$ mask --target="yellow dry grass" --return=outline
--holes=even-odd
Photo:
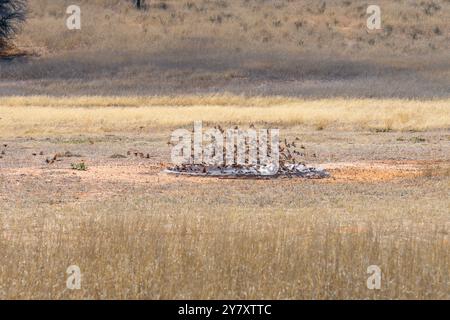
[[[204,48],[210,45],[230,49],[269,51],[273,49],[300,52],[332,49],[333,54],[349,54],[353,52],[412,53],[448,52],[449,2],[443,0],[415,2],[381,0],[377,2],[383,13],[383,31],[375,34],[366,34],[367,5],[355,1],[327,1],[324,8],[322,1],[215,1],[194,0],[186,1],[171,0],[149,1],[149,9],[140,11],[133,9],[131,1],[115,0],[77,0],[82,12],[82,32],[72,32],[64,28],[64,21],[67,17],[66,9],[72,1],[30,0],[28,20],[17,42],[22,46],[31,46],[41,53],[80,50],[115,50],[120,49],[145,51],[162,50],[175,47],[188,48]]]
[[[50,106],[57,107],[131,107],[154,106],[217,106],[268,106],[290,104],[302,101],[298,99],[281,96],[259,97],[250,97],[228,94],[219,94],[217,95],[191,95],[169,96],[89,96],[63,97],[41,96],[22,96],[2,97],[0,101],[0,106],[41,106],[46,107]]]
[[[69,201],[56,204],[47,202],[42,194],[52,187],[43,188],[38,176],[19,179],[23,192],[0,194],[9,200],[0,202],[0,253],[4,259],[0,267],[0,297],[12,299],[298,299],[449,299],[449,243],[448,200],[445,196],[449,181],[448,177],[422,178],[400,182],[319,184],[309,181],[235,181],[213,180],[204,181],[176,179],[142,184],[125,185],[120,192],[113,185],[97,180],[104,188],[101,196],[91,192],[96,201],[80,201],[68,196],[72,192],[65,183],[59,190],[61,198]],[[82,289],[73,291],[66,288],[66,267],[76,264],[82,271]],[[367,267],[376,264],[383,272],[381,290],[370,290],[366,287]],[[77,182],[84,191],[92,192],[90,182],[84,179]],[[103,199],[112,186],[117,197]],[[61,174],[45,177],[58,184]]]
[[[101,133],[115,131],[126,131],[131,132],[148,128],[167,128],[187,126],[199,120],[209,124],[226,124],[247,125],[251,123],[274,126],[312,126],[318,129],[373,129],[385,131],[394,130],[422,130],[445,129],[450,127],[450,99],[424,101],[393,99],[330,99],[308,100],[278,97],[256,97],[248,98],[241,96],[222,95],[218,96],[152,97],[80,97],[70,98],[34,97],[15,97],[3,98],[0,103],[0,136],[60,134],[84,133]]]

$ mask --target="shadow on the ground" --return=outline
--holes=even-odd
[[[156,54],[131,52],[68,53],[56,56],[40,57],[21,57],[11,60],[0,60],[0,95],[154,95],[230,93],[252,95],[273,95],[296,96],[308,98],[350,97],[357,98],[420,98],[450,97],[450,62],[442,58],[416,59],[337,58],[330,55],[297,55],[282,53],[257,53],[241,52],[230,54],[223,52],[176,51],[172,51]]]

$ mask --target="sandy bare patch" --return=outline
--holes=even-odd
[[[224,183],[224,179],[180,176],[166,174],[162,171],[168,166],[162,163],[156,164],[145,163],[140,165],[132,164],[114,164],[90,166],[87,171],[80,171],[63,168],[41,167],[10,168],[2,169],[2,177],[7,181],[14,182],[10,191],[14,190],[14,185],[19,186],[36,182],[44,182],[62,192],[70,190],[72,186],[75,190],[73,193],[76,200],[94,198],[112,195],[120,192],[121,188],[131,185],[161,185],[177,183],[181,181],[194,184],[203,183]],[[331,174],[331,178],[315,180],[328,183],[363,182],[378,182],[422,176],[427,168],[440,165],[450,165],[443,161],[371,161],[369,162],[343,162],[325,163],[318,165],[328,170]],[[82,191],[77,191],[77,184],[84,187]],[[278,179],[280,182],[293,179]],[[305,179],[294,179],[299,182]]]
[[[442,161],[423,161],[417,160],[411,161],[389,161],[346,162],[323,163],[315,166],[324,168],[331,173],[331,177],[329,178],[314,180],[318,181],[335,182],[371,182],[388,181],[401,178],[412,178],[422,176],[427,168],[447,162]],[[192,177],[179,175],[177,179],[187,178],[192,179]],[[205,179],[197,177],[197,181],[201,181]],[[209,179],[215,179],[211,177],[205,177]],[[281,181],[286,179],[278,178]]]
[[[419,165],[409,162],[398,162],[382,161],[380,162],[355,162],[351,163],[347,162],[329,163],[322,164],[321,166],[327,169],[331,174],[331,180],[335,182],[349,182],[353,181],[368,182],[387,181],[398,178],[412,178],[421,175],[421,169]]]

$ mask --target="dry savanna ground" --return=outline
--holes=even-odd
[[[380,131],[433,130],[450,127],[450,99],[437,99],[426,101],[421,101],[398,99],[333,99],[309,100],[281,97],[256,97],[234,96],[230,94],[210,96],[145,97],[82,97],[68,98],[36,97],[4,97],[0,102],[0,132],[1,136],[18,135],[68,134],[81,132],[98,133],[137,130],[144,131],[153,127],[164,128],[174,128],[190,126],[195,121],[201,120],[207,124],[243,125],[251,123],[268,126],[311,126],[321,130],[327,127],[338,130],[349,129],[360,129]]]
[[[29,0],[30,13],[28,21],[17,43],[24,47],[32,48],[42,54],[78,50],[111,50],[158,51],[177,48],[196,49],[220,48],[231,52],[248,51],[266,51],[272,49],[283,53],[328,52],[350,55],[363,53],[427,54],[449,52],[450,0],[403,0],[397,1],[381,0],[377,1],[382,13],[382,30],[368,34],[366,26],[368,3],[348,0],[319,1],[313,0],[296,1],[282,0],[271,1],[249,0],[147,0],[144,9],[140,11],[133,9],[132,0],[77,0],[82,12],[82,32],[72,32],[65,28],[66,8],[74,3],[69,0],[54,1],[50,0]]]
[[[6,62],[0,61],[0,96],[49,95],[65,96],[102,95],[200,95],[230,92],[236,94],[272,96],[276,95],[322,99],[340,97],[365,98],[447,98],[450,85],[450,66],[448,55],[450,48],[450,0],[425,0],[377,1],[382,13],[382,31],[368,32],[366,25],[368,3],[348,0],[319,1],[203,0],[150,0],[142,11],[134,9],[131,0],[79,0],[82,23],[81,30],[69,30],[65,27],[67,6],[74,4],[72,0],[29,0],[29,14],[21,33],[13,40],[19,49],[28,52],[30,56]]]
[[[147,0],[143,10],[134,9],[131,0],[80,0],[82,30],[68,30],[65,25],[70,0],[29,0],[29,17],[14,42],[17,51],[27,55],[0,61],[0,298],[26,298],[235,299],[401,299],[450,299],[450,60],[450,0],[380,0],[382,30],[367,31],[367,3],[349,0],[317,1],[265,0]],[[162,172],[170,160],[169,136],[175,128],[190,128],[199,119],[208,128],[216,125],[280,129],[283,137],[299,139],[304,147],[306,163],[327,168],[332,177],[320,180],[289,179],[257,180],[175,177]],[[66,289],[66,269],[77,264],[82,272],[81,290]],[[383,271],[380,290],[367,289],[367,267],[377,265]]]
[[[275,97],[270,99],[233,96],[202,97],[106,98],[9,97],[2,100],[0,108],[0,256],[0,298],[134,298],[141,299],[204,298],[283,299],[400,298],[449,299],[450,269],[450,196],[450,122],[448,101],[378,100],[304,100]],[[321,180],[288,179],[252,180],[176,177],[162,173],[170,158],[170,148],[166,143],[173,128],[191,126],[193,120],[203,120],[211,126],[219,123],[279,127],[284,137],[299,137],[305,147],[305,162],[328,168],[333,177]],[[81,290],[68,290],[66,269],[71,265],[79,266],[82,273]],[[366,285],[369,265],[378,265],[382,271],[381,290],[369,290]],[[80,163],[85,163],[87,170],[76,170],[71,167]]]

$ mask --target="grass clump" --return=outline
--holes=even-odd
[[[71,167],[73,170],[82,171],[86,171],[87,169],[87,165],[83,162],[79,162],[81,163],[71,163]]]

